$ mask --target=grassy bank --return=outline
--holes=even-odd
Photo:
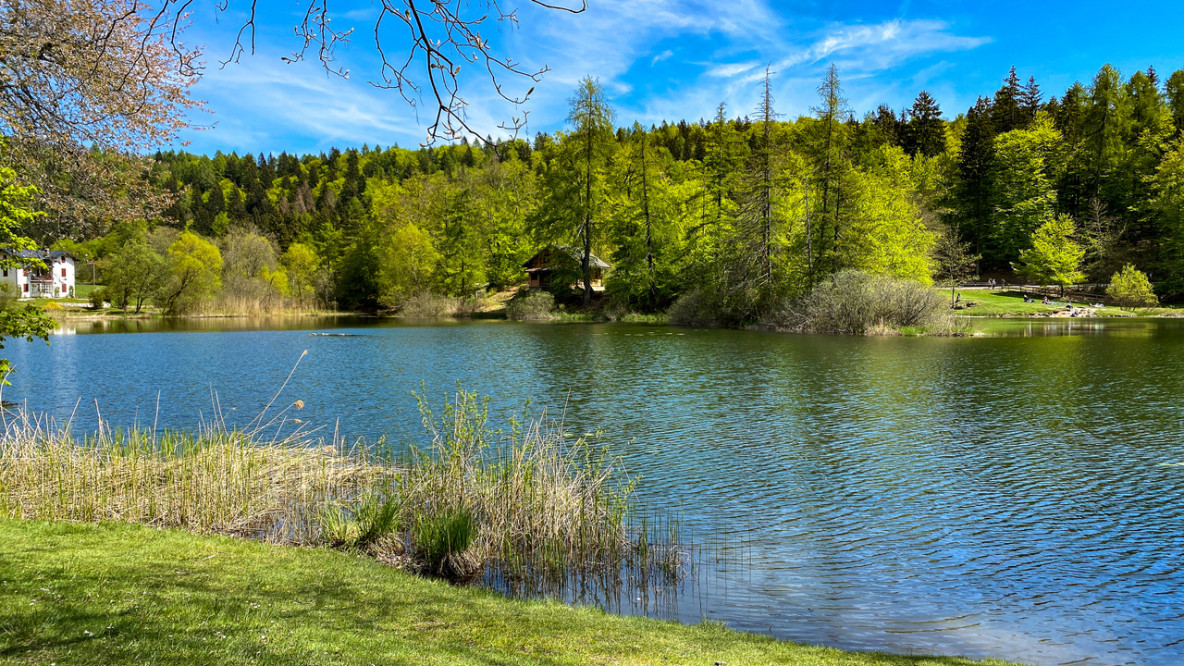
[[[418,578],[365,559],[327,550],[283,547],[249,541],[128,525],[0,521],[0,661],[19,664],[95,664],[147,662],[183,664],[270,663],[274,664],[371,663],[441,664],[755,664],[951,666],[975,663],[965,659],[846,653],[832,649],[800,646],[726,630],[715,624],[685,626],[639,618],[619,618],[590,608],[573,608],[554,603],[510,601],[491,593]]]
[[[964,316],[988,317],[1067,317],[1066,298],[1050,298],[1051,304],[1041,304],[1039,296],[1025,304],[1021,291],[1011,291],[976,289],[960,290],[963,309],[956,311]],[[1181,316],[1184,312],[1177,308],[1160,307],[1125,310],[1115,306],[1109,306],[1102,308],[1094,309],[1094,317],[1129,317],[1133,316],[1156,317],[1166,317]],[[1075,309],[1089,305],[1080,300],[1073,300]],[[949,302],[949,289],[943,289],[947,305]]]

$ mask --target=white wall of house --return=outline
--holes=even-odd
[[[49,270],[45,273],[32,272],[26,268],[7,268],[0,271],[0,282],[9,285],[9,290],[19,298],[66,298],[74,295],[75,283],[75,262],[71,256],[58,256],[46,261]]]

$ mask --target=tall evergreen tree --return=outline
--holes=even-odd
[[[1024,114],[1021,108],[1021,102],[1022,92],[1015,66],[1012,66],[1003,86],[995,94],[992,109],[992,122],[996,130],[1000,134],[1025,127]]]
[[[1169,105],[1172,118],[1175,128],[1177,134],[1184,132],[1184,68],[1174,72],[1169,78],[1165,86],[1165,90]]]
[[[916,98],[910,111],[904,135],[905,139],[903,146],[910,156],[921,154],[927,157],[932,157],[945,151],[945,124],[941,117],[940,107],[927,91],[921,91]]]
[[[1041,108],[1042,100],[1042,94],[1034,76],[1030,76],[1027,83],[1020,92],[1019,101],[1019,105],[1024,128],[1029,127],[1036,121],[1036,116]]]
[[[990,233],[990,227],[994,206],[994,185],[995,133],[992,121],[991,105],[988,99],[980,97],[974,106],[968,110],[958,158],[955,192],[955,226],[959,236],[971,244],[975,253],[981,255]]]

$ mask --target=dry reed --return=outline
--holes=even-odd
[[[318,536],[312,516],[324,504],[356,496],[363,489],[389,478],[392,470],[332,445],[312,446],[298,439],[258,443],[247,433],[210,426],[192,434],[168,432],[158,434],[136,428],[124,431],[101,428],[96,434],[76,439],[69,431],[23,411],[7,421],[0,445],[0,515],[21,519],[130,522],[187,529],[195,532],[233,534],[289,543],[314,543]]]
[[[520,580],[543,577],[554,579],[604,572],[620,573],[623,567],[678,577],[682,555],[676,544],[632,521],[631,484],[608,456],[594,450],[584,439],[564,438],[562,427],[539,420],[523,426],[515,423],[505,440],[487,426],[485,402],[462,390],[437,419],[421,398],[422,415],[433,441],[424,451],[414,449],[405,466],[365,451],[300,435],[266,441],[261,433],[275,431],[286,410],[264,423],[261,415],[244,433],[218,424],[187,433],[143,429],[113,430],[101,422],[96,433],[76,438],[69,429],[21,410],[5,420],[0,445],[0,516],[20,519],[129,522],[254,538],[280,543],[357,547],[388,561],[426,570],[427,553],[416,551],[421,531],[460,512],[471,516],[471,538],[466,535],[462,552],[448,552],[446,565],[433,571],[460,578],[493,572],[499,577]],[[385,520],[394,534],[376,535],[373,524],[349,526],[348,521],[365,522],[376,497],[393,508]],[[341,535],[368,535],[364,548]]]

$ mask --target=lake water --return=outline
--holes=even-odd
[[[98,411],[109,422],[191,428],[210,417],[215,392],[226,421],[245,425],[280,386],[306,350],[279,403],[302,399],[306,406],[297,416],[327,435],[423,443],[413,389],[441,398],[458,386],[493,397],[491,413],[507,414],[529,398],[578,432],[602,429],[607,443],[640,479],[638,499],[647,506],[677,515],[702,549],[693,580],[654,603],[625,598],[616,607],[695,622],[705,617],[778,637],[845,648],[1005,657],[1037,664],[1180,664],[1184,656],[1184,321],[1008,321],[983,324],[994,337],[954,339],[825,337],[612,324],[401,324],[378,320],[265,321],[211,320],[164,330],[153,324],[77,323],[44,343],[9,342],[5,352],[19,371],[2,397],[92,428]],[[311,336],[313,332],[348,333],[351,337]]]

